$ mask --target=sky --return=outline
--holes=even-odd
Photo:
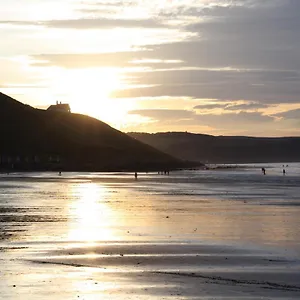
[[[300,0],[79,0],[0,0],[0,91],[22,102],[38,108],[46,108],[57,101],[70,104],[72,112],[87,114],[103,121],[124,132],[149,132],[184,131],[217,135],[279,136],[300,136]]]

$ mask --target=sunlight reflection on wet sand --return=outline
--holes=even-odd
[[[72,241],[82,241],[91,243],[96,241],[107,240],[112,240],[115,238],[112,231],[115,223],[113,213],[109,206],[105,203],[105,199],[107,190],[104,186],[94,183],[82,183],[72,187],[71,193],[72,197],[77,200],[69,204],[70,209],[69,213],[75,221],[69,223],[70,228],[68,235],[68,239]]]
[[[2,297],[7,299],[198,299],[206,297],[240,299],[246,296],[254,298],[269,297],[299,299],[300,295],[300,245],[299,195],[294,193],[300,179],[290,178],[288,184],[278,178],[273,182],[262,183],[259,176],[241,189],[242,177],[228,179],[230,184],[224,184],[223,173],[200,173],[195,178],[180,173],[166,177],[153,174],[139,176],[136,182],[132,174],[118,175],[89,174],[85,175],[79,174],[58,178],[50,174],[40,174],[34,178],[6,179],[1,181],[3,191],[0,196],[1,226],[0,260],[2,264],[0,288]]]

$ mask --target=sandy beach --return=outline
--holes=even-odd
[[[261,174],[260,165],[235,169],[186,171],[174,172],[168,176],[151,173],[138,175],[138,181],[130,173],[66,173],[59,176],[55,173],[37,173],[1,174],[0,179],[0,299],[300,299],[300,168],[299,164],[290,164],[285,177],[280,171],[281,165],[267,165],[267,176]]]

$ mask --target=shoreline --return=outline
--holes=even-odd
[[[203,298],[256,299],[267,298],[300,299],[300,256],[299,183],[300,165],[296,163],[295,176],[286,177],[264,176],[250,171],[210,171],[172,172],[169,177],[156,174],[141,175],[141,180],[135,180],[133,174],[97,174],[71,173],[59,178],[55,173],[37,173],[32,176],[28,173],[11,176],[0,177],[2,192],[0,196],[0,226],[3,233],[0,237],[0,259],[2,263],[0,287],[2,297],[9,300],[18,299],[21,294],[24,298],[52,300],[100,298],[106,300],[199,299]]]

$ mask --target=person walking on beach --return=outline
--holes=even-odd
[[[263,175],[266,175],[266,172],[265,168],[262,168],[262,171]]]
[[[286,173],[285,169],[283,169],[283,170],[283,174],[285,177]]]
[[[135,179],[137,179],[138,175],[136,171],[135,174]]]

